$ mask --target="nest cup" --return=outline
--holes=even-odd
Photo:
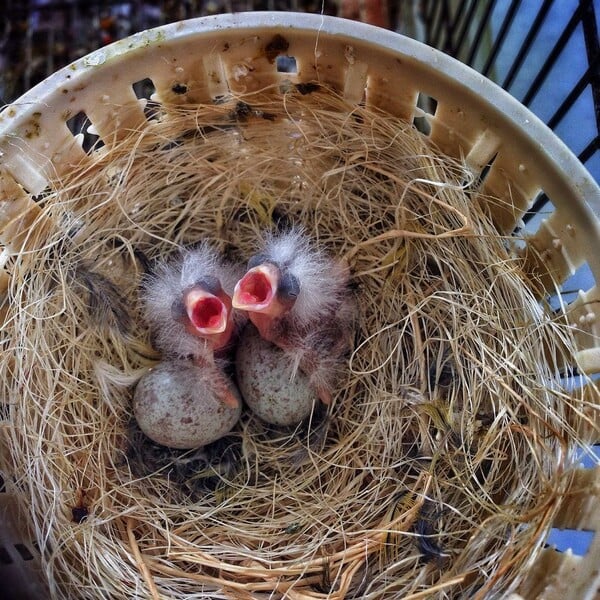
[[[592,598],[599,583],[597,535],[583,557],[542,547],[550,527],[597,531],[599,470],[576,467],[576,448],[598,441],[597,390],[592,378],[600,369],[596,285],[562,297],[559,285],[580,268],[588,268],[595,283],[600,275],[600,227],[593,211],[600,206],[600,189],[579,162],[545,125],[498,87],[442,53],[399,35],[358,23],[308,14],[250,13],[195,19],[140,33],[91,54],[50,77],[0,114],[0,233],[4,251],[0,280],[6,349],[3,359],[2,466],[5,490],[0,496],[5,517],[0,532],[8,558],[2,568],[9,596],[56,597],[342,598],[349,597],[487,597],[510,592],[513,598]],[[247,415],[230,443],[214,451],[242,462],[303,457],[264,479],[244,463],[241,482],[211,468],[213,488],[190,491],[190,482],[208,459],[196,453],[169,456],[153,473],[134,470],[125,399],[140,374],[157,359],[137,313],[126,308],[137,292],[126,276],[143,272],[145,259],[205,236],[236,259],[250,252],[258,230],[276,222],[301,224],[351,264],[360,297],[371,281],[404,281],[397,271],[376,275],[385,267],[415,273],[420,259],[426,276],[403,292],[448,284],[452,267],[430,250],[464,246],[484,272],[486,256],[506,266],[516,307],[534,321],[548,377],[568,367],[586,376],[564,388],[541,384],[519,408],[480,404],[469,422],[467,405],[444,414],[443,402],[424,393],[449,386],[448,379],[488,382],[481,370],[449,361],[443,347],[423,338],[425,315],[415,312],[425,298],[398,301],[412,308],[402,326],[412,333],[405,349],[373,368],[361,353],[371,339],[367,327],[359,328],[347,379],[328,417],[299,431],[268,430]],[[334,213],[327,190],[313,202],[305,194],[321,188],[299,185],[282,200],[276,195],[290,173],[264,162],[263,188],[233,182],[231,155],[281,153],[273,131],[300,137],[344,190],[349,158],[335,167],[325,142],[338,143],[323,121],[328,114],[338,131],[363,132],[365,153],[386,153],[382,139],[393,149],[402,128],[411,140],[411,156],[397,165],[416,169],[407,186],[382,166],[370,166],[372,190],[393,180],[410,226],[400,233],[368,208],[354,218],[376,215],[361,239],[352,215],[338,219],[336,237],[326,222]],[[502,420],[510,433],[505,451],[539,460],[539,482],[497,466],[464,475],[474,491],[491,471],[515,477],[473,502],[482,510],[448,501],[434,466],[453,452],[469,465],[467,423],[494,430]],[[126,195],[123,172],[132,177],[149,148],[162,155],[145,178],[164,177],[162,188],[171,187],[170,204],[162,206],[141,195],[139,205]],[[203,157],[217,183],[212,201],[201,207],[178,175],[194,173],[195,162],[181,159],[182,150],[202,147],[213,153]],[[389,388],[387,400],[351,404],[354,391],[376,371],[396,375],[395,364],[424,384]],[[354,489],[349,476],[344,496],[333,483],[294,485],[300,501],[276,482],[316,477],[321,456],[341,470],[355,469],[362,484]],[[86,306],[86,293],[108,284],[125,306]],[[522,235],[522,217],[542,193],[550,209]],[[361,523],[360,498],[369,494],[375,479],[381,496],[368,496],[378,521]],[[519,510],[509,506],[519,487],[543,500]],[[77,403],[77,384],[84,390],[96,381],[98,405]],[[74,317],[62,339],[45,334],[68,311]],[[275,489],[282,495],[268,516],[258,508]],[[524,393],[507,380],[499,383],[498,397]],[[390,341],[384,314],[369,332]],[[458,190],[464,205],[451,207],[441,188]],[[91,312],[102,315],[102,327],[78,323]],[[367,206],[377,198],[364,189],[351,192]],[[498,361],[518,360],[500,341]],[[226,528],[240,512],[247,531]],[[104,188],[83,187],[100,172]],[[58,290],[70,290],[69,307],[61,306]],[[374,295],[360,307],[361,316],[373,311]],[[185,463],[182,486],[173,491],[178,469]],[[394,206],[382,208],[385,218],[398,219]],[[490,298],[495,292],[497,271],[490,271]],[[396,465],[385,457],[396,449],[402,458]],[[492,452],[489,464],[512,462]],[[496,537],[474,542],[487,527]],[[360,439],[366,414],[370,439]],[[357,515],[344,514],[352,502],[355,497]],[[261,488],[254,507],[248,491]],[[428,356],[426,366],[406,357]],[[430,153],[417,171],[414,159]],[[550,458],[540,458],[547,439]],[[85,188],[87,198],[68,196]],[[531,288],[517,292],[516,280]],[[315,489],[324,493],[310,505]],[[382,464],[368,462],[379,452]]]

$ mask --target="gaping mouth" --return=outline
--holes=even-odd
[[[199,292],[190,292],[186,301],[186,307],[189,319],[198,332],[207,335],[221,333],[226,330],[227,322],[227,309],[223,302],[217,297],[205,292],[197,291]]]
[[[262,265],[254,268],[247,272],[241,280],[237,283],[232,300],[232,303],[235,308],[246,310],[257,311],[267,309],[271,304],[275,295],[276,285],[276,277],[274,273],[274,268],[266,265]]]

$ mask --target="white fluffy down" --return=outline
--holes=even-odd
[[[348,272],[345,268],[317,247],[301,229],[297,228],[280,234],[268,234],[266,238],[263,253],[281,267],[285,268],[297,278],[300,283],[300,292],[293,308],[293,317],[300,326],[316,321],[327,315],[338,306],[344,302],[347,291]]]
[[[182,296],[184,290],[201,278],[208,276],[217,277],[226,293],[231,295],[236,283],[241,275],[240,268],[222,259],[208,243],[203,243],[192,250],[184,250],[172,259],[158,265],[152,275],[148,276],[144,282],[141,297],[143,304],[145,318],[153,334],[153,341],[157,348],[167,357],[204,356],[209,350],[204,340],[187,332],[184,324],[173,319],[172,314],[172,306],[174,301]]]

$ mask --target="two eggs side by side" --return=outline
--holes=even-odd
[[[294,229],[283,233],[268,235],[261,249],[249,260],[246,270],[226,261],[206,243],[158,265],[142,287],[142,300],[153,343],[162,354],[163,361],[148,371],[138,382],[133,399],[134,414],[139,426],[148,437],[161,445],[183,449],[200,447],[223,437],[235,426],[241,414],[243,401],[260,418],[269,423],[282,426],[295,425],[309,415],[315,402],[330,403],[338,383],[344,356],[351,344],[354,306],[348,286],[348,270],[316,247],[304,232]],[[228,366],[233,356],[237,386],[228,374]]]

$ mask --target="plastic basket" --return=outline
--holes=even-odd
[[[209,102],[231,93],[257,90],[285,79],[297,83],[317,80],[341,92],[348,102],[372,104],[411,122],[416,118],[427,121],[430,138],[449,156],[462,158],[474,173],[483,174],[485,190],[502,201],[493,216],[500,230],[508,235],[520,226],[520,218],[542,192],[547,196],[553,209],[527,239],[536,250],[530,261],[542,260],[555,279],[562,281],[586,264],[595,282],[600,281],[600,221],[600,188],[573,154],[540,120],[500,88],[476,72],[432,48],[397,34],[354,22],[308,14],[257,12],[216,16],[180,22],[140,33],[90,54],[54,74],[0,113],[0,241],[4,246],[4,256],[27,247],[26,230],[40,211],[35,199],[56,175],[66,172],[71,163],[86,160],[86,135],[72,133],[74,122],[92,122],[87,132],[97,134],[108,147],[124,132],[147,122],[146,103],[152,89],[152,102]],[[546,547],[530,570],[516,598],[575,599],[593,598],[600,583],[600,538],[596,535],[584,557]],[[36,584],[39,561],[26,533],[26,508],[12,503],[8,476],[6,491],[0,495],[3,522],[0,526],[0,570],[4,597],[42,597],[43,578]],[[580,291],[568,308],[570,319],[577,328],[577,362],[589,373],[600,373],[600,292],[596,285]],[[579,491],[564,500],[554,527],[595,531],[600,527],[600,469],[580,469],[573,483]],[[0,271],[0,295],[8,288],[9,273]],[[582,431],[581,437],[595,443],[589,431]],[[435,110],[426,113],[420,106],[434,106]],[[4,419],[2,427],[12,426]]]

